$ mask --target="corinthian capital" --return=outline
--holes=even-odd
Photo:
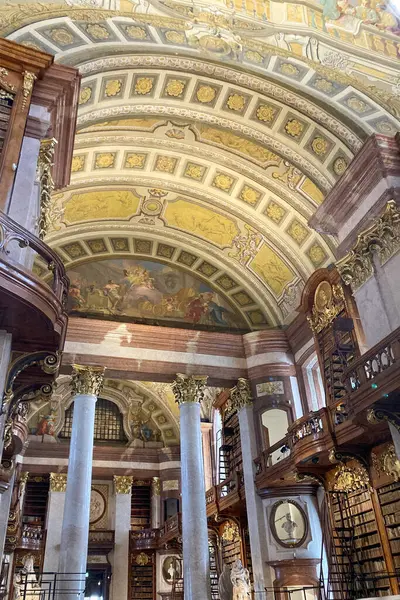
[[[115,493],[118,494],[130,494],[132,489],[133,477],[131,476],[118,476],[114,475],[114,479]]]
[[[93,395],[97,396],[100,394],[103,384],[105,367],[75,365],[73,366],[71,386],[73,395]]]
[[[176,379],[173,383],[172,387],[176,403],[181,404],[187,402],[191,402],[193,403],[202,401],[204,397],[205,389],[208,377],[206,376],[201,376],[177,374]]]
[[[244,407],[252,404],[252,394],[250,384],[248,380],[244,378],[239,378],[237,384],[231,391],[230,404],[230,412],[237,411],[237,412]]]

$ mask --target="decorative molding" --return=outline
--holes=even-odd
[[[311,316],[307,316],[307,319],[313,332],[317,333],[329,325],[344,308],[344,296],[342,287],[339,285],[332,285],[327,281],[322,281],[315,290],[313,307]]]
[[[66,492],[67,482],[67,474],[63,473],[50,473],[50,491],[53,492]]]
[[[117,494],[131,494],[133,480],[133,476],[118,476],[114,475],[113,480],[114,480],[115,492]]]
[[[192,403],[201,402],[204,397],[207,380],[207,376],[201,376],[177,374],[176,378],[172,385],[172,389],[175,397],[175,401],[180,405],[183,403]]]
[[[353,249],[335,264],[345,284],[351,286],[353,292],[357,291],[374,273],[374,257],[377,257],[381,265],[385,264],[400,248],[400,212],[395,201],[390,199],[387,203],[383,214],[379,217],[375,223],[359,235],[356,243]]]
[[[98,396],[100,393],[103,386],[105,367],[87,366],[74,364],[73,366],[71,386],[73,396],[80,395],[93,395]]]

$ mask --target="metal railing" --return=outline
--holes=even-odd
[[[32,573],[24,573],[21,571],[15,574],[13,583],[14,593],[14,597],[20,600],[53,600],[62,596],[73,595],[78,599],[76,600],[85,598],[86,574],[78,573],[67,573],[63,574],[54,572]]]

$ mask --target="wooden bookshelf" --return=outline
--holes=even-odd
[[[239,422],[237,413],[235,412],[227,417],[224,421],[222,429],[222,444],[220,448],[219,469],[219,478],[220,482],[225,480],[236,471],[242,469],[242,458],[240,436]]]
[[[132,488],[131,503],[131,531],[139,531],[143,529],[147,529],[151,527],[151,486],[150,483],[147,485],[137,485],[133,484]]]
[[[394,482],[390,484],[380,487],[377,491],[382,514],[384,519],[386,530],[390,545],[391,552],[396,570],[400,568],[400,482]]]
[[[231,541],[225,540],[222,537],[222,557],[223,563],[231,567],[236,560],[242,559],[241,550],[241,540],[239,536],[238,538]]]
[[[153,600],[155,597],[155,583],[156,579],[155,562],[155,553],[151,551],[139,552],[130,553],[130,573],[129,598],[132,600]]]
[[[22,518],[23,523],[28,524],[34,524],[41,527],[43,529],[45,528],[47,509],[49,490],[49,476],[34,476],[27,479]]]
[[[391,593],[390,578],[381,576],[388,573],[385,557],[371,495],[370,490],[364,489],[347,494],[342,494],[339,500],[339,493],[332,502],[333,514],[333,522],[337,535],[335,540],[338,562],[342,569],[351,571],[356,575],[364,575],[367,587],[381,596],[385,596]]]

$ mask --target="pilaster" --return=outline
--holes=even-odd
[[[129,561],[129,533],[131,526],[131,496],[133,477],[129,476],[114,476],[115,504],[115,520],[114,524],[115,536],[115,542],[113,556],[112,600],[126,600],[128,593]]]
[[[58,570],[59,556],[65,499],[65,495],[67,483],[67,473],[50,473],[50,486],[46,522],[46,543],[43,568],[43,572],[55,572]]]

